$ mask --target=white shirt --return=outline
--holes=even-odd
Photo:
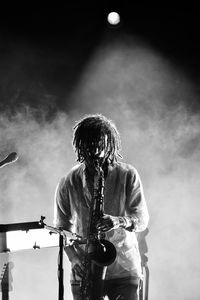
[[[149,220],[149,216],[145,200],[141,181],[137,170],[129,164],[118,162],[113,166],[109,166],[107,176],[105,180],[104,201],[104,213],[114,216],[132,216],[137,218],[137,227],[136,231],[142,231],[146,229]],[[67,175],[61,179],[57,187],[55,195],[55,217],[54,222],[56,227],[60,227],[66,230],[77,234],[83,237],[87,237],[87,231],[89,216],[89,210],[92,197],[88,188],[84,172],[85,168],[84,164],[74,166]],[[141,260],[135,231],[129,231],[122,228],[117,228],[106,233],[106,238],[114,244],[117,252],[117,256],[114,262],[108,266],[106,273],[106,279],[110,279],[131,276],[141,277]]]

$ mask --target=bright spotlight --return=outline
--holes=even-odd
[[[113,25],[118,25],[120,21],[120,15],[116,12],[110,12],[108,15],[107,19],[110,24]]]

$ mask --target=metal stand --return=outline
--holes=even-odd
[[[44,221],[45,217],[41,216],[41,221],[40,219],[39,224],[45,228],[50,231],[50,234],[54,233],[59,234],[59,245],[58,264],[58,285],[59,283],[58,292],[58,300],[64,300],[64,287],[63,280],[64,276],[63,265],[63,252],[64,240],[67,241],[67,238],[69,242],[76,241],[81,244],[85,244],[85,240],[84,240],[79,236],[73,233],[66,231],[61,228],[58,229],[58,228],[50,226],[44,223]]]
[[[139,300],[148,300],[149,284],[149,269],[147,264],[148,260],[149,259],[145,256],[142,258],[147,260],[142,262],[142,266],[143,282],[142,280],[140,288],[139,293]]]
[[[139,246],[140,253],[141,257],[141,261],[142,273],[144,277],[140,287],[139,294],[139,300],[148,300],[149,284],[149,272],[148,263],[148,258],[146,254],[148,253],[148,249],[146,241],[146,237],[149,232],[148,227],[146,230],[137,234],[137,235]]]
[[[60,300],[64,300],[64,288],[63,279],[64,275],[63,266],[63,236],[61,233],[59,236],[59,246],[58,263],[58,284],[59,282],[58,299]]]

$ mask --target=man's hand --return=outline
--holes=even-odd
[[[96,226],[99,231],[103,232],[107,232],[113,229],[116,229],[124,226],[121,226],[123,221],[122,219],[124,219],[121,217],[113,216],[105,214],[104,214],[102,218],[99,221]]]
[[[75,278],[76,274],[77,276],[82,277],[84,276],[84,268],[83,264],[85,252],[81,249],[76,249],[75,247],[75,243],[72,245],[68,245],[64,247],[64,250],[67,255],[69,260],[71,263],[72,273]]]
[[[85,275],[83,264],[81,259],[79,258],[81,257],[76,256],[75,255],[71,261],[72,271],[73,275],[78,276],[81,278]]]

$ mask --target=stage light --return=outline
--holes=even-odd
[[[120,22],[120,15],[116,12],[110,12],[108,15],[107,19],[109,23],[109,24],[114,25],[118,25]]]

